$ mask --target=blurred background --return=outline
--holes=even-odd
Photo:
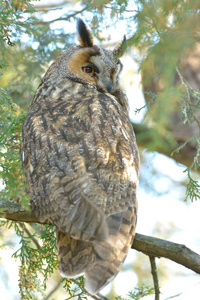
[[[9,122],[17,116],[25,114],[36,90],[47,68],[59,54],[70,46],[77,44],[76,33],[76,17],[82,17],[91,29],[97,45],[111,49],[123,39],[123,34],[127,35],[127,51],[121,60],[124,66],[121,78],[121,84],[128,95],[130,108],[130,118],[135,130],[141,158],[140,183],[138,191],[139,210],[137,232],[142,234],[156,237],[176,243],[183,244],[199,254],[200,246],[200,222],[199,218],[200,204],[200,164],[200,64],[199,1],[130,0],[58,1],[49,0],[29,1],[10,0],[0,2],[1,13],[0,22],[1,37],[0,76],[1,100],[5,92],[15,104],[14,113],[9,115]],[[198,275],[182,266],[163,258],[156,259],[161,294],[159,299],[195,300],[199,299],[200,289],[200,280]],[[150,265],[148,256],[131,249],[122,270],[111,284],[101,291],[110,299],[121,296],[117,299],[132,299],[128,293],[138,287],[144,286],[153,287]],[[20,260],[12,257],[13,253],[19,249],[21,241],[20,235],[16,235],[16,228],[1,226],[0,230],[0,288],[3,299],[11,300],[20,299],[18,283]],[[1,149],[0,173],[2,198],[16,198],[18,182],[13,183],[16,173],[8,172],[8,164],[14,166],[14,159],[6,149],[16,141],[11,137]],[[43,294],[31,295],[30,299],[48,299],[53,300],[72,299],[63,288],[59,272],[55,271],[47,281],[47,289]],[[3,112],[0,121],[0,125],[7,122]],[[154,299],[155,295],[146,295],[144,299]],[[19,150],[17,146],[13,153],[17,154]],[[84,299],[77,296],[73,299]],[[20,130],[20,125],[14,129]]]

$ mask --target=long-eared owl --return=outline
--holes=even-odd
[[[114,278],[123,262],[133,241],[135,231],[137,211],[136,189],[138,179],[139,157],[134,132],[128,116],[128,108],[126,96],[119,84],[119,75],[122,69],[122,64],[119,59],[124,46],[125,40],[112,51],[97,47],[94,43],[91,33],[80,18],[77,23],[77,28],[80,45],[71,48],[59,56],[47,71],[38,88],[31,104],[23,126],[21,156],[31,200],[31,207],[36,217],[42,222],[48,220],[56,226],[56,231],[60,273],[69,278],[85,274],[85,287],[88,292],[95,294],[103,287]]]

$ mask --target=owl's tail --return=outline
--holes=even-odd
[[[85,287],[88,292],[92,294],[95,294],[112,280],[116,276],[119,271],[119,269],[126,257],[129,249],[133,241],[135,231],[137,211],[137,206],[133,207],[129,207],[127,211],[109,216],[107,219],[109,231],[109,239],[105,241],[98,241],[88,242],[76,240],[57,229],[57,239],[59,258],[59,266],[61,274],[70,278],[80,275],[85,274]]]
[[[70,278],[75,278],[73,277],[84,275],[85,271],[89,264],[91,264],[95,257],[93,253],[93,248],[92,243],[79,240],[76,240],[65,233],[64,233],[58,229],[56,230],[57,242],[58,252],[59,266],[60,272],[62,276]]]
[[[95,294],[112,280],[117,274],[127,255],[128,251],[132,244],[135,233],[137,210],[137,206],[131,207],[125,212],[113,215],[108,217],[109,234],[110,236],[108,241],[94,242],[94,249],[97,254],[95,262],[88,266],[88,268],[85,273],[85,286],[86,290],[92,294]]]

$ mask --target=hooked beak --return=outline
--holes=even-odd
[[[111,93],[113,89],[113,83],[111,79],[106,77],[104,79],[99,82],[99,86],[104,90],[109,93]]]

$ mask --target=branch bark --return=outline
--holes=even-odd
[[[159,282],[158,277],[156,264],[155,257],[151,256],[149,256],[150,263],[151,267],[151,271],[153,279],[154,284],[155,296],[155,300],[159,300],[160,298],[159,294],[160,296]]]
[[[199,274],[200,274],[200,255],[188,248],[184,245],[171,242],[161,239],[140,234],[136,233],[132,248],[145,254],[149,256],[158,257],[158,258],[163,257],[169,259],[190,269]],[[0,218],[21,222],[28,222],[41,223],[31,212],[21,208],[20,204],[12,202],[6,201],[0,201]]]
[[[11,220],[14,221],[31,223],[30,222],[40,223],[38,219],[35,217],[31,211],[28,211],[22,208],[20,204],[18,203],[13,202],[9,201],[5,201],[1,200],[0,203],[0,218]]]
[[[171,242],[161,239],[144,235],[140,234],[136,234],[132,247],[132,248],[145,254],[149,256],[152,256],[160,258],[160,257],[164,257],[182,265],[190,269],[199,274],[200,274],[200,255],[188,248],[184,245]]]

